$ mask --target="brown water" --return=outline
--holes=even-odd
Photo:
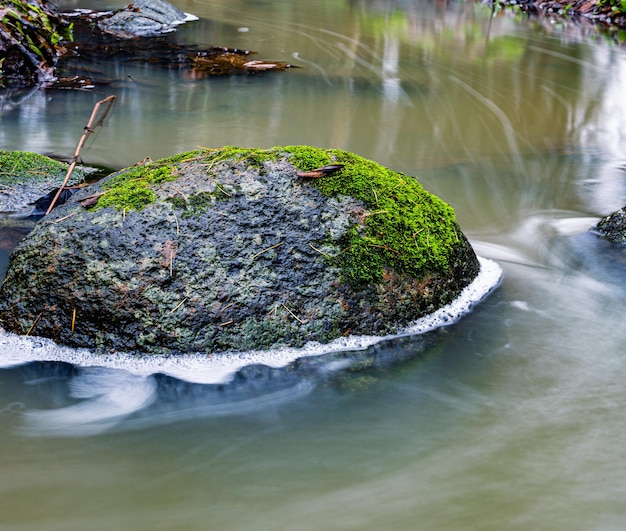
[[[95,101],[111,93],[119,97],[111,119],[90,141],[82,156],[88,162],[120,166],[201,146],[307,144],[348,149],[413,176],[454,206],[462,227],[480,255],[498,261],[505,273],[500,288],[459,322],[441,331],[420,355],[420,339],[388,344],[388,352],[415,350],[414,360],[362,373],[284,381],[251,380],[215,387],[158,376],[143,378],[120,371],[37,363],[0,369],[0,530],[168,529],[297,530],[347,529],[616,530],[626,527],[626,328],[623,323],[625,259],[585,232],[600,217],[626,204],[624,140],[626,136],[626,52],[598,39],[579,40],[577,32],[555,26],[550,34],[526,20],[503,16],[491,20],[487,6],[428,2],[312,0],[269,1],[177,0],[175,5],[202,18],[178,30],[178,40],[255,49],[261,58],[291,61],[303,68],[268,75],[197,81],[140,65],[89,65],[115,80],[101,92],[34,93],[17,108],[4,108],[0,117],[0,147],[71,155]]]

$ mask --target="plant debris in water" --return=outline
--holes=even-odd
[[[252,74],[262,71],[282,71],[293,67],[289,63],[278,61],[269,61],[253,59],[254,51],[218,46],[205,48],[177,43],[168,35],[153,37],[140,37],[130,40],[104,34],[97,34],[90,38],[81,39],[67,46],[69,52],[65,59],[80,56],[81,60],[99,61],[105,58],[115,58],[134,63],[148,64],[179,71],[188,79],[205,79],[210,77],[240,74]]]
[[[178,70],[188,79],[204,79],[209,77],[285,70],[292,67],[289,63],[251,58],[256,52],[220,46],[204,48],[177,43],[166,33],[155,34],[140,32],[135,35],[120,31],[118,26],[104,22],[108,18],[123,18],[127,14],[145,14],[136,4],[130,4],[123,9],[111,12],[100,12],[85,10],[57,14],[56,9],[47,2],[26,2],[22,0],[9,0],[0,7],[0,88],[6,85],[13,87],[41,86],[58,89],[91,89],[106,81],[93,79],[92,73],[77,74],[75,70],[88,61],[99,61],[113,58]]]
[[[610,28],[618,31],[626,29],[626,0],[499,0],[495,1],[489,0],[483,1],[495,7],[504,7],[511,6],[529,15],[557,16],[564,17],[568,19],[577,18],[590,21],[602,28]]]
[[[62,58],[62,66],[66,69],[72,65],[72,58],[80,58],[81,64],[85,61],[97,62],[104,59],[113,58],[131,63],[147,64],[179,71],[186,79],[203,79],[219,76],[236,75],[272,71],[283,71],[293,66],[288,63],[280,61],[269,61],[251,58],[257,52],[219,46],[201,48],[197,46],[178,43],[168,34],[153,36],[141,36],[130,39],[121,37],[117,34],[104,31],[91,23],[92,12],[80,12],[71,18],[74,22],[74,42],[65,44],[66,52]],[[77,75],[60,79],[55,88],[93,88],[95,81],[88,76]]]

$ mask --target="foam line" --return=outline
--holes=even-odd
[[[191,383],[223,383],[229,381],[238,370],[248,365],[261,364],[276,368],[285,366],[299,358],[324,354],[330,352],[364,349],[380,341],[402,336],[424,333],[443,326],[451,325],[471,310],[473,306],[482,300],[501,282],[502,270],[497,263],[489,259],[479,258],[481,269],[475,280],[450,304],[408,326],[396,334],[388,336],[352,336],[337,339],[327,344],[309,343],[302,348],[283,348],[274,350],[225,353],[208,356],[203,354],[175,356],[154,356],[117,353],[109,355],[97,354],[87,349],[76,349],[60,346],[48,339],[0,333],[0,369],[35,361],[58,361],[84,367],[101,367],[124,370],[134,375],[146,377],[160,372]]]

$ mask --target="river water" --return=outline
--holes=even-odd
[[[322,371],[253,369],[221,384],[194,383],[194,379],[61,363],[5,363],[0,372],[0,530],[180,530],[207,529],[258,530],[413,529],[516,530],[618,530],[626,526],[626,329],[623,325],[625,257],[587,232],[599,218],[625,205],[626,53],[616,45],[558,22],[543,25],[504,14],[491,19],[488,6],[428,1],[320,0],[177,0],[176,6],[201,18],[176,32],[179,41],[259,50],[258,58],[290,61],[299,70],[202,81],[140,64],[81,64],[112,84],[90,92],[35,92],[14,108],[4,99],[0,123],[0,147],[70,156],[95,102],[112,93],[119,97],[108,122],[92,136],[81,156],[87,162],[119,167],[201,146],[308,144],[347,149],[414,176],[455,207],[461,225],[480,256],[496,261],[504,271],[500,286],[460,321],[430,334],[386,342],[376,350],[401,361],[376,363],[364,370],[341,370],[360,353],[327,363]],[[21,353],[47,348],[40,340],[23,341]],[[114,6],[114,2],[62,2],[62,6]]]

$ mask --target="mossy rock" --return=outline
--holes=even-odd
[[[62,162],[54,160],[46,156],[30,152],[20,151],[8,151],[0,150],[0,210],[7,212],[13,212],[22,210],[35,201],[61,185],[67,173],[69,166]],[[91,170],[78,166],[72,174],[70,184],[80,183]]]
[[[0,292],[0,320],[7,330],[46,336],[70,345],[155,353],[214,352],[304,345],[308,341],[327,342],[345,334],[389,334],[451,302],[476,276],[480,264],[459,227],[452,207],[428,192],[413,178],[346,151],[289,145],[265,150],[230,147],[198,150],[122,170],[77,194],[75,199],[52,214],[52,223],[40,224],[14,252],[7,279]],[[334,173],[315,180],[297,174],[330,165],[340,168]],[[79,203],[82,197],[103,192],[96,207],[86,211]]]

